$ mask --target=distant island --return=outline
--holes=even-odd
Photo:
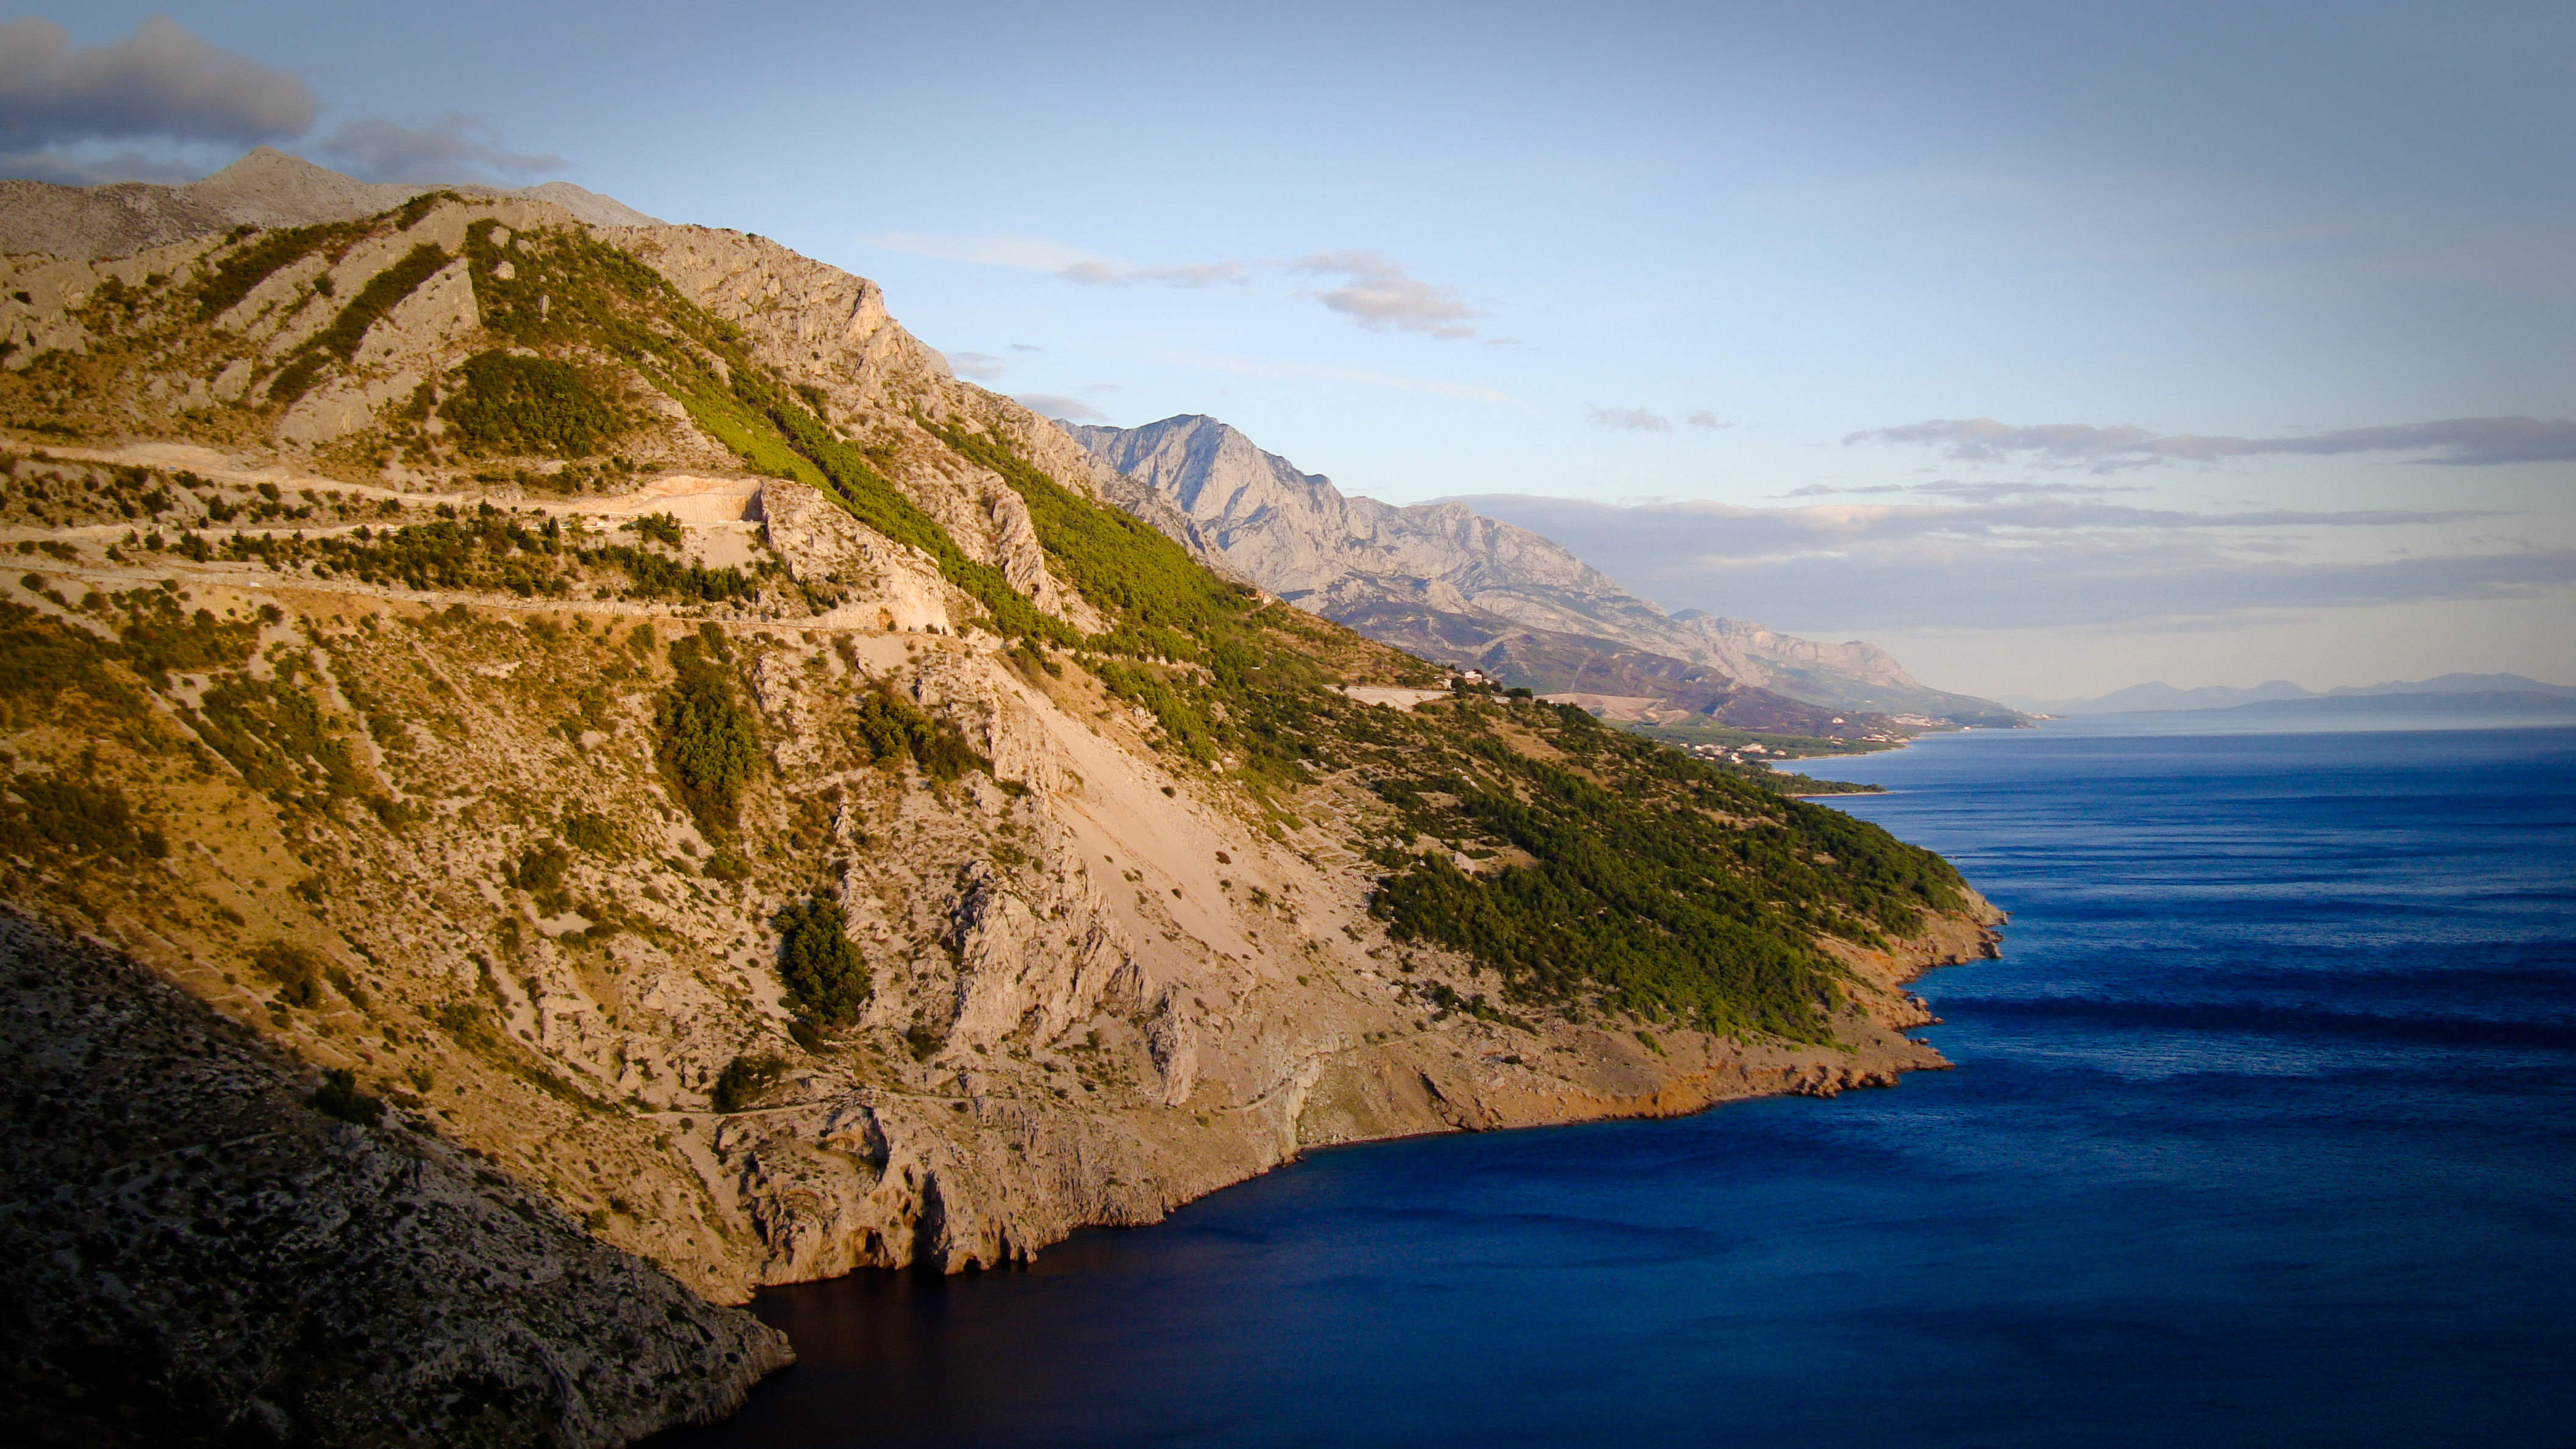
[[[2218,686],[2182,689],[2160,681],[2137,685],[2093,698],[2044,700],[2020,695],[1998,695],[1999,702],[2033,714],[2070,715],[2232,709],[2253,706],[2320,707],[2336,711],[2381,710],[2436,710],[2444,712],[2548,712],[2549,706],[2535,702],[2551,699],[2576,700],[2576,686],[2549,684],[2517,674],[2452,673],[2416,682],[2394,682],[2311,691],[2282,679],[2247,688]],[[2396,703],[2439,696],[2450,703]]]

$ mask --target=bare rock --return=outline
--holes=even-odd
[[[652,1265],[594,1239],[550,1201],[392,1117],[372,1127],[333,1119],[309,1105],[309,1073],[196,999],[109,952],[74,945],[18,917],[0,917],[0,1066],[11,1085],[0,1149],[0,1329],[10,1367],[0,1398],[24,1442],[177,1445],[256,1442],[608,1445],[731,1412],[753,1381],[792,1358],[783,1336],[742,1312],[704,1302]]]

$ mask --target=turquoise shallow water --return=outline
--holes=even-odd
[[[1894,792],[1836,803],[1950,857],[2013,917],[2002,960],[1935,973],[1917,985],[1949,1023],[1926,1031],[1959,1066],[1883,1091],[1737,1105],[1685,1120],[1426,1139],[1320,1153],[1140,1230],[1085,1232],[1026,1268],[950,1280],[886,1273],[766,1293],[757,1306],[804,1355],[727,1425],[668,1438],[670,1445],[1538,1445],[1627,1443],[1861,1445],[2544,1445],[2576,1442],[2576,729],[2199,734],[2173,718],[1946,736],[1832,771]]]

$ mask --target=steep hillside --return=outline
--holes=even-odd
[[[1822,707],[1819,720],[1837,711],[1916,715],[1970,723],[2010,722],[2012,712],[1985,700],[1927,689],[1884,652],[1859,641],[1825,646],[1695,610],[1669,616],[1545,537],[1449,503],[1401,507],[1343,495],[1325,476],[1305,473],[1212,417],[1179,416],[1133,429],[1061,424],[1100,462],[1168,496],[1220,556],[1266,590],[1385,642],[1422,654],[1470,663],[1542,692],[1632,693],[1573,675],[1625,654],[1632,684],[1651,676],[1728,682]],[[1676,709],[1703,710],[1722,697],[1687,686],[1666,696]]]
[[[242,1024],[338,1094],[370,1143],[447,1143],[711,1300],[869,1265],[961,1268],[1025,1258],[1084,1223],[1141,1223],[1322,1141],[1689,1110],[1735,1096],[1885,1083],[1940,1058],[1902,1033],[1926,1017],[1900,983],[1925,967],[1991,953],[1995,915],[1943,861],[1838,814],[1776,797],[1564,709],[1459,698],[1408,711],[1356,702],[1348,688],[1435,682],[1429,667],[1204,567],[1188,520],[1019,406],[963,383],[889,318],[875,286],[744,234],[689,227],[592,228],[543,201],[428,194],[367,218],[189,237],[118,260],[0,259],[1,535],[26,570],[0,590],[0,894],[61,941],[80,935]]]

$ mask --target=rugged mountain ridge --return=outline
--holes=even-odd
[[[1928,1018],[1900,983],[1928,966],[1991,954],[1996,915],[1941,861],[1838,814],[1776,797],[1566,710],[1461,699],[1407,711],[1354,702],[1350,687],[1433,682],[1426,665],[1211,573],[1190,519],[1018,405],[962,382],[889,317],[876,287],[751,236],[699,227],[596,228],[543,201],[428,193],[369,217],[187,237],[119,259],[0,258],[0,532],[28,569],[0,590],[0,893],[63,944],[83,937],[254,1032],[385,1143],[434,1138],[711,1301],[865,1266],[969,1267],[1026,1258],[1082,1224],[1140,1223],[1324,1141],[1682,1111],[1739,1096],[1879,1084],[1941,1060],[1904,1030]],[[693,1413],[705,1389],[670,1385],[659,1413]]]
[[[416,195],[442,190],[477,196],[513,196],[557,205],[586,224],[609,226],[660,225],[656,219],[567,182],[551,182],[510,192],[478,186],[360,182],[263,145],[223,170],[198,181],[175,186],[136,182],[84,188],[20,179],[0,180],[0,253],[38,252],[83,260],[128,254],[244,225],[269,228],[302,226],[363,216],[402,205]]]
[[[2008,720],[2011,712],[1988,701],[1928,689],[1883,651],[1859,641],[1826,646],[1695,610],[1669,616],[1544,536],[1452,503],[1398,506],[1342,494],[1324,475],[1306,473],[1215,418],[1186,414],[1131,429],[1060,422],[1101,464],[1152,486],[1194,522],[1210,548],[1260,586],[1296,604],[1416,653],[1456,658],[1544,692],[1662,693],[1679,708],[1700,712],[1728,701],[1727,685],[1752,687],[1834,710],[1923,715],[1974,722]]]

